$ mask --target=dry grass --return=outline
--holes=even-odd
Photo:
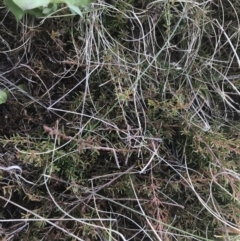
[[[1,178],[0,211],[2,225],[0,235],[3,240],[158,240],[238,240],[240,232],[239,221],[240,212],[239,197],[239,145],[239,93],[240,63],[238,53],[240,4],[236,1],[119,1],[108,3],[98,1],[92,5],[92,9],[84,14],[84,18],[69,15],[65,8],[48,18],[38,20],[26,15],[17,25],[13,16],[1,7],[0,44],[0,82],[1,88],[11,88],[22,83],[28,86],[29,92],[13,91],[10,99],[0,107]]]

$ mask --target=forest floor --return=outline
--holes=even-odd
[[[187,240],[240,240],[240,234],[240,125],[239,121],[240,105],[240,62],[239,58],[240,28],[240,1],[152,1],[116,0],[109,3],[100,1],[93,3],[88,11],[83,11],[83,17],[70,14],[67,8],[60,9],[56,14],[46,18],[36,18],[27,14],[18,23],[13,14],[7,10],[1,1],[0,16],[0,93],[8,91],[10,96],[0,106],[0,240],[53,240],[119,241],[128,240],[156,241]]]

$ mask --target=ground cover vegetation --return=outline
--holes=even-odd
[[[2,240],[99,240],[103,241],[118,240],[239,240],[240,232],[239,224],[240,208],[239,198],[240,182],[239,168],[240,156],[239,92],[240,82],[239,40],[240,36],[240,1],[217,0],[207,1],[158,1],[113,0],[93,2],[89,10],[82,10],[82,16],[71,14],[64,4],[48,17],[40,18],[27,14],[18,22],[1,1],[0,16],[0,86],[4,101],[0,105],[0,236]]]

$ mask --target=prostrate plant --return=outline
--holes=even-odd
[[[80,8],[86,8],[90,5],[91,1],[92,0],[38,0],[34,1],[24,0],[4,0],[4,3],[8,10],[12,12],[18,21],[23,17],[25,13],[29,13],[37,17],[45,16],[57,10],[58,5],[63,3],[67,5],[71,11],[73,13],[80,14],[78,15],[82,16],[82,12],[81,12]]]
[[[6,102],[9,96],[10,91],[8,90],[1,90],[0,88],[0,104],[2,104]],[[17,86],[18,88],[24,91],[26,91],[26,86],[23,84],[21,84]]]
[[[153,241],[196,240],[200,241],[227,240],[240,240],[240,211],[239,192],[240,188],[239,161],[240,131],[239,70],[236,55],[240,41],[236,31],[240,25],[238,18],[240,7],[237,2],[221,1],[217,5],[207,1],[147,1],[117,0],[109,4],[104,1],[98,1],[98,8],[82,18],[70,16],[56,19],[48,18],[40,24],[34,19],[24,18],[16,32],[15,19],[2,8],[3,19],[0,25],[2,60],[2,86],[13,92],[19,81],[27,82],[31,95],[25,94],[23,101],[13,98],[0,107],[0,154],[0,173],[1,178],[0,198],[5,204],[0,211],[2,227],[6,232],[0,234],[0,239],[9,239],[9,228],[16,231],[12,234],[14,240],[113,240],[148,240]],[[34,9],[45,11],[58,4],[52,2]],[[19,220],[24,223],[20,228],[15,226]]]

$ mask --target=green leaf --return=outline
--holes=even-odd
[[[89,7],[92,1],[93,0],[82,0],[78,1],[78,6],[79,6],[83,8]]]
[[[41,7],[45,8],[46,6],[47,8],[50,3],[66,3],[69,7],[71,9],[75,9],[74,11],[78,13],[79,14],[80,12],[81,11],[75,8],[76,6],[85,7],[89,6],[91,2],[91,0],[11,0],[9,1],[13,1],[20,9],[25,10],[30,10],[36,8]],[[4,0],[7,2],[9,0]]]
[[[17,20],[18,22],[23,17],[25,13],[29,13],[35,16],[36,17],[40,17],[48,14],[56,10],[57,8],[57,4],[59,4],[63,3],[67,4],[70,10],[74,13],[78,14],[82,17],[83,16],[81,11],[80,8],[85,8],[89,6],[92,1],[93,0],[4,0],[4,3],[7,8],[13,13]]]
[[[27,88],[25,84],[21,84],[17,86],[18,88],[26,92],[27,92]]]
[[[8,98],[8,91],[6,91],[0,90],[0,104],[2,104],[6,102]]]
[[[43,9],[42,13],[45,15],[47,15],[57,10],[57,4],[52,4],[52,5],[48,7]]]
[[[47,7],[50,2],[50,0],[13,0],[13,1],[17,6],[23,10],[29,10],[40,7]]]
[[[78,6],[77,6],[67,3],[67,4],[69,8],[73,13],[77,13],[78,14],[82,17],[83,17],[82,13]]]
[[[91,4],[92,0],[63,0],[60,2],[64,3],[63,2],[67,4],[68,6],[71,5],[72,5],[84,8],[89,6]],[[53,1],[55,0],[51,0]]]
[[[20,21],[22,18],[24,14],[24,11],[11,0],[4,0],[4,3],[8,10],[12,12],[14,15],[17,21]]]
[[[35,8],[37,9],[27,10],[26,9],[25,13],[28,13],[38,18],[38,17],[42,17],[44,14],[41,8]]]

